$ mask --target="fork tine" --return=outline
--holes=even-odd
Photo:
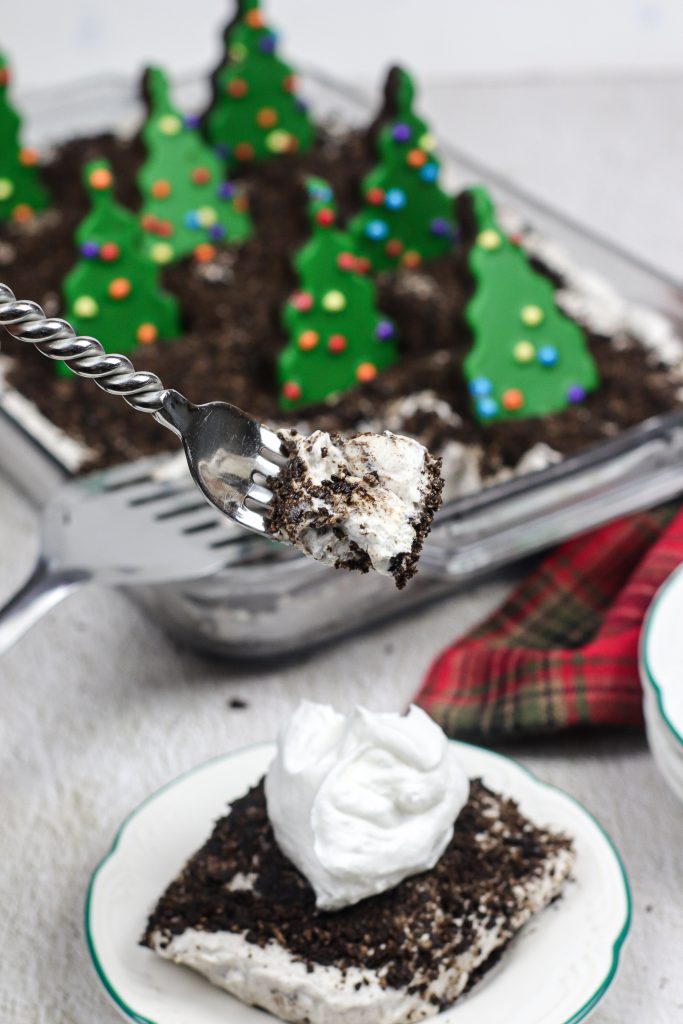
[[[260,436],[263,444],[268,453],[276,456],[280,459],[287,460],[287,455],[282,442],[278,435],[265,426],[260,425]]]
[[[262,509],[267,509],[273,498],[273,494],[271,491],[257,483],[252,483],[246,494],[245,499],[255,505],[261,506]]]
[[[280,467],[262,455],[258,455],[255,460],[255,471],[266,477],[277,475],[280,471]]]
[[[236,522],[245,527],[257,533],[266,533],[266,523],[262,514],[251,510],[243,506],[238,506],[235,510],[233,517]]]

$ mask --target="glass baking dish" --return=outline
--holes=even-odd
[[[616,517],[665,501],[683,491],[683,410],[658,416],[612,439],[551,466],[448,502],[439,514],[422,559],[420,575],[400,594],[390,581],[374,574],[362,576],[330,570],[283,547],[231,528],[225,538],[225,570],[210,578],[129,591],[177,637],[199,648],[228,657],[267,657],[304,651],[446,595],[485,574]],[[497,201],[518,214],[544,236],[563,245],[578,265],[597,272],[631,301],[667,316],[678,334],[683,334],[683,293],[672,280],[574,224],[453,147],[443,146],[441,150],[450,182],[461,187],[477,182],[489,186]],[[116,126],[122,133],[134,130],[141,113],[135,85],[119,79],[100,78],[22,98],[31,143],[46,147],[78,134],[95,133]],[[67,457],[51,431],[26,413],[21,397],[0,383],[0,467],[40,506],[54,487],[74,471],[73,455]],[[319,116],[350,124],[366,123],[373,108],[368,98],[313,71],[303,77],[304,89]],[[205,83],[194,80],[178,83],[178,100],[188,111],[203,103]],[[168,457],[160,457],[159,466],[168,474]]]

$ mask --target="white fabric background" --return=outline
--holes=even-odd
[[[314,65],[354,81],[374,81],[385,64],[400,57],[421,76],[443,76],[497,80],[512,76],[526,80],[542,75],[638,73],[657,75],[676,73],[683,68],[683,5],[673,0],[462,0],[265,0],[268,18],[283,36],[286,51],[293,61]],[[19,78],[26,87],[48,86],[97,73],[136,73],[142,64],[152,61],[166,63],[176,74],[202,71],[217,61],[220,30],[231,15],[234,0],[117,0],[115,4],[88,0],[3,0],[2,44],[15,56]]]
[[[491,609],[506,592],[502,581],[438,605],[414,619],[344,643],[303,663],[251,671],[206,660],[176,647],[120,594],[95,590],[78,594],[57,610],[0,662],[0,1020],[5,1024],[114,1024],[117,1015],[106,1001],[87,960],[82,933],[82,903],[89,875],[125,814],[152,790],[196,763],[253,741],[269,738],[301,697],[394,710],[409,700],[432,656]],[[627,239],[677,274],[681,267],[680,169],[682,144],[676,129],[683,106],[683,81],[662,86],[623,84],[433,89],[428,97],[441,132],[477,150],[586,221]],[[670,1024],[683,1018],[682,921],[683,809],[665,789],[640,735],[587,735],[513,746],[509,750],[547,780],[563,786],[599,817],[621,848],[634,886],[634,930],[616,983],[594,1016],[595,1024]],[[3,594],[21,581],[35,550],[34,515],[25,502],[0,480],[0,580]],[[235,696],[249,703],[243,711],[228,707]],[[505,124],[516,114],[518,136]],[[558,109],[568,137],[558,134]]]

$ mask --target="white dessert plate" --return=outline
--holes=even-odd
[[[640,671],[643,685],[648,736],[657,735],[658,746],[667,750],[669,764],[678,778],[683,780],[683,631],[680,626],[683,621],[683,566],[672,574],[659,590],[650,607],[643,630],[640,653]],[[662,766],[653,746],[657,762]],[[669,772],[663,769],[665,776],[669,779]],[[677,791],[683,797],[680,786]]]
[[[238,1001],[193,972],[166,961],[138,945],[148,915],[163,890],[210,833],[213,822],[225,812],[227,803],[240,796],[263,775],[274,753],[274,744],[264,744],[213,760],[168,784],[147,800],[125,820],[110,851],[93,874],[88,891],[85,914],[86,937],[93,964],[109,996],[126,1019],[137,1024],[265,1024],[274,1017]],[[514,798],[533,821],[573,836],[577,853],[573,880],[568,883],[562,898],[529,923],[508,947],[500,961],[471,992],[435,1019],[440,1024],[572,1024],[586,1019],[607,990],[614,977],[631,919],[631,899],[624,868],[612,843],[593,817],[571,797],[544,783],[510,758],[463,743],[455,744],[467,774],[481,777],[492,789]]]

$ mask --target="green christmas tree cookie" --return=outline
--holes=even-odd
[[[258,0],[238,0],[237,15],[225,31],[226,57],[213,76],[214,97],[212,105],[205,116],[204,125],[207,137],[227,159],[241,164],[256,160],[263,160],[279,154],[310,149],[314,139],[314,128],[307,114],[305,105],[294,94],[296,83],[292,69],[276,55],[277,38],[272,30],[266,27]]]
[[[212,259],[216,243],[241,243],[251,234],[251,223],[247,210],[246,196],[224,178],[222,163],[202,138],[193,119],[184,119],[171,103],[167,78],[159,68],[149,68],[143,78],[143,90],[148,106],[148,116],[141,133],[148,156],[138,175],[138,183],[142,196],[141,223],[145,233],[145,250],[154,262],[163,264],[180,259],[192,253],[201,262]]]
[[[83,178],[91,200],[91,210],[75,234],[81,258],[64,280],[65,315],[79,334],[91,335],[100,340],[106,350],[127,353],[140,344],[150,344],[158,339],[171,340],[180,336],[179,312],[175,298],[161,289],[159,282],[159,270],[143,252],[143,234],[137,217],[117,203],[112,195],[113,177],[107,161],[95,161],[86,165]],[[70,373],[62,363],[57,368]]]
[[[363,207],[348,225],[357,249],[368,258],[376,272],[390,270],[401,266],[412,267],[444,255],[452,247],[455,231],[452,200],[439,186],[439,163],[435,153],[435,141],[424,123],[413,111],[414,86],[410,76],[399,68],[392,68],[385,89],[385,110],[377,120],[376,139],[380,162],[366,177],[362,184]]]
[[[553,283],[532,268],[525,253],[502,232],[496,221],[493,203],[484,188],[474,188],[468,192],[472,208],[474,236],[469,256],[469,266],[476,288],[466,310],[466,318],[475,344],[463,364],[476,415],[481,422],[529,418],[557,412],[584,400],[587,394],[598,386],[599,378],[582,329],[556,306]]]
[[[292,295],[284,311],[284,321],[289,340],[278,361],[281,406],[286,409],[298,408],[312,404],[371,380],[382,370],[396,362],[398,355],[394,339],[395,327],[376,307],[374,283],[362,273],[363,260],[358,257],[348,234],[334,227],[336,216],[333,193],[329,185],[320,179],[310,178],[307,183],[312,236],[297,254],[294,261],[301,288]]]
[[[0,52],[0,221],[16,220],[20,222],[29,220],[35,212],[42,210],[48,205],[48,197],[39,177],[36,151],[20,146],[20,117],[10,103],[8,93],[10,73],[6,58]]]

